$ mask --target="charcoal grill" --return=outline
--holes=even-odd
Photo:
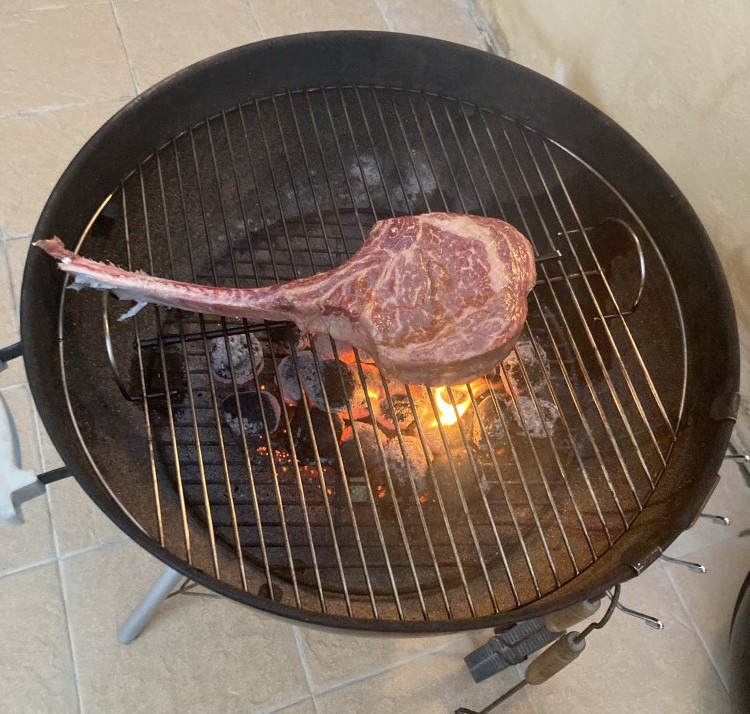
[[[391,34],[346,32],[289,37],[242,47],[199,63],[152,88],[111,119],[81,151],[55,187],[34,236],[56,235],[86,256],[167,277],[227,287],[258,287],[305,276],[339,265],[356,251],[376,219],[439,210],[501,217],[521,229],[534,245],[539,273],[524,331],[512,356],[490,374],[470,384],[435,390],[395,382],[364,354],[276,323],[249,323],[147,306],[128,320],[117,320],[128,306],[96,291],[72,292],[50,259],[33,249],[28,256],[22,298],[22,334],[29,382],[42,419],[62,457],[91,497],[133,539],[194,581],[264,611],[323,625],[384,631],[435,632],[513,623],[583,600],[642,572],[697,515],[713,486],[736,412],[739,352],[731,300],[713,249],[686,201],[656,163],[612,121],[565,89],[503,59],[445,42]],[[263,359],[252,358],[255,377],[242,384],[230,359],[228,379],[211,366],[211,351],[218,340],[231,352],[229,338],[262,344]],[[323,385],[314,399],[289,394],[306,386]],[[249,428],[232,430],[226,411]]]

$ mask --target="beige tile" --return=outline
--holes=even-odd
[[[750,537],[731,539],[705,549],[689,553],[686,557],[699,561],[707,567],[707,575],[700,576],[678,567],[669,568],[669,575],[701,637],[712,656],[722,678],[727,681],[728,641],[731,617],[740,587],[750,568]]]
[[[3,0],[0,4],[0,13],[18,13],[28,11],[35,11],[53,9],[57,9],[77,5],[103,4],[107,4],[108,0]]]
[[[665,626],[663,631],[652,630],[639,621],[617,612],[606,627],[591,634],[587,641],[587,648],[577,660],[544,684],[526,689],[537,714],[568,712],[606,712],[610,714],[629,713],[634,711],[729,714],[728,696],[697,634],[691,625],[668,579],[664,565],[657,563],[640,577],[625,584],[622,590],[622,604],[661,617]]]
[[[393,31],[442,39],[479,48],[485,49],[485,44],[465,5],[454,0],[376,0],[383,14]]]
[[[18,238],[6,240],[6,246],[10,272],[10,279],[12,287],[12,293],[15,306],[18,309],[20,305],[20,300],[25,264],[30,244],[30,238]]]
[[[0,116],[55,106],[109,100],[131,95],[134,88],[111,7],[105,3],[14,14],[0,14],[0,34],[3,38],[0,49]]]
[[[41,562],[47,561],[55,557],[50,524],[50,520],[46,495],[25,503],[21,509],[26,523],[20,526],[0,526],[0,576]],[[39,472],[40,463],[39,451],[30,395],[26,386],[3,390],[0,394],[9,408],[12,419],[17,429],[21,453],[21,467]]]
[[[118,645],[114,632],[162,570],[161,564],[131,542],[102,547],[61,561],[67,596],[68,615],[78,667],[81,698],[84,712],[138,712],[235,711],[252,712],[278,708],[309,694],[291,626],[220,597],[178,596],[165,602],[141,637],[129,646]]]
[[[12,284],[7,252],[6,241],[0,239],[0,347],[6,347],[20,339],[17,309],[13,295]],[[5,371],[0,372],[0,388],[21,384],[26,380],[21,357],[11,361]]]
[[[310,673],[314,692],[325,690],[335,685],[376,671],[380,671],[423,653],[441,647],[453,640],[457,636],[419,637],[366,636],[333,633],[316,629],[298,628],[298,632]]]
[[[134,68],[140,89],[144,89],[159,80],[201,59],[230,48],[260,39],[260,33],[245,0],[224,0],[219,3],[212,0],[142,0],[134,2],[118,0],[116,10],[128,54]]]
[[[19,310],[19,299],[21,278],[25,256],[19,255],[19,247],[25,252],[25,248],[18,245],[16,241],[8,240],[0,240],[0,347],[6,347],[20,339]],[[26,372],[23,365],[23,357],[11,361],[5,371],[0,373],[0,387],[8,387],[26,383]]]
[[[110,521],[85,493],[75,479],[70,477],[50,485],[48,491],[50,514],[60,556],[64,556],[99,544],[124,540],[128,537]]]
[[[0,165],[0,219],[7,234],[14,236],[32,233],[41,211],[54,185],[72,158],[93,133],[113,114],[124,105],[125,100],[63,109],[40,114],[0,118],[0,154],[4,158]]]
[[[296,2],[296,0],[251,0],[253,11],[264,36],[269,37],[324,30],[386,30],[387,26],[373,0],[350,0],[346,3],[335,0],[318,0],[314,2]]]
[[[12,387],[24,385],[26,382],[26,374],[24,366],[23,357],[19,357],[11,361],[6,370],[0,373],[0,389],[4,389]],[[19,340],[18,331],[11,339],[0,340],[0,344],[4,347]]]
[[[2,711],[7,712],[58,712],[62,714],[78,712],[77,699],[63,604],[55,563],[0,579],[0,621],[2,625],[2,644],[0,648],[0,679],[2,683]]]
[[[41,467],[41,462],[37,428],[34,417],[33,408],[30,392],[27,386],[19,386],[4,390],[1,394],[5,401],[9,410],[18,435],[22,468],[39,471]]]
[[[720,471],[721,478],[717,487],[704,510],[708,512],[729,517],[731,522],[730,532],[738,533],[745,529],[750,528],[750,481],[744,469],[737,462],[725,461]]]
[[[462,659],[478,642],[475,638],[458,635],[451,644],[437,652],[417,659],[377,676],[353,683],[316,697],[320,714],[338,714],[342,712],[366,712],[370,714],[390,714],[403,711],[418,714],[433,714],[453,711],[462,705],[478,711],[495,699],[503,690],[519,681],[520,677],[515,668],[511,668],[479,684],[474,683]],[[532,714],[533,710],[523,690],[503,705],[502,714]]]
[[[311,697],[287,707],[275,711],[279,714],[317,714],[314,702]]]
[[[36,564],[52,561],[55,557],[48,507],[46,497],[40,497],[25,503],[22,507],[24,522],[21,526],[0,526],[0,576],[15,572]]]
[[[42,460],[42,466],[45,471],[54,469],[63,466],[64,464],[41,421],[39,421],[40,441]]]
[[[727,516],[730,520],[729,527],[717,525],[704,518],[699,518],[693,527],[679,536],[666,552],[673,557],[684,557],[691,552],[735,538],[744,530],[750,528],[750,488],[745,482],[739,466],[735,463],[726,461],[720,470],[721,478],[712,496],[704,508],[705,513]]]

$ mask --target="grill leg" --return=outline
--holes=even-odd
[[[117,641],[122,644],[130,644],[139,636],[161,604],[184,576],[167,566],[162,573],[117,632]]]

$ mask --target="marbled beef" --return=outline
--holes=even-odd
[[[385,371],[407,382],[437,385],[467,382],[491,370],[509,353],[523,326],[527,313],[527,296],[537,280],[533,250],[525,237],[510,225],[497,219],[446,213],[432,213],[377,221],[361,249],[348,262],[323,273],[274,286],[252,289],[228,289],[177,282],[128,271],[81,257],[65,249],[60,239],[40,241],[35,244],[60,261],[59,268],[74,275],[77,283],[111,291],[123,299],[230,317],[294,321],[303,331],[322,332],[367,351]]]

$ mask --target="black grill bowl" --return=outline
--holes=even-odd
[[[482,594],[483,568],[466,558],[469,588],[445,574],[447,596],[427,580],[422,600],[404,584],[400,611],[384,586],[373,584],[373,595],[354,580],[347,600],[333,578],[317,585],[312,564],[296,562],[297,585],[254,546],[242,546],[242,569],[231,536],[213,527],[200,501],[223,497],[212,482],[189,503],[190,481],[174,470],[173,443],[158,441],[165,411],[124,399],[104,349],[101,294],[65,292],[63,275],[41,251],[29,250],[21,300],[22,339],[29,382],[39,413],[58,451],[90,497],[131,538],[186,576],[232,598],[268,612],[316,624],[364,630],[425,633],[486,627],[528,619],[589,597],[641,572],[694,520],[712,489],[733,425],[739,379],[738,337],[730,295],[714,249],[689,204],[657,163],[615,122],[566,89],[505,59],[445,42],[397,34],[335,32],[287,37],[237,48],[189,67],[148,90],[108,121],[79,152],[52,192],[35,231],[34,240],[57,235],[87,256],[203,282],[254,284],[295,277],[293,261],[264,274],[262,265],[237,274],[232,235],[240,224],[251,255],[263,263],[276,246],[305,234],[302,248],[286,247],[304,275],[330,266],[306,248],[324,242],[330,262],[342,262],[374,220],[398,213],[445,209],[505,217],[527,233],[540,254],[559,247],[563,256],[546,273],[558,287],[577,280],[561,294],[560,314],[578,315],[574,293],[585,316],[566,325],[553,309],[551,283],[540,284],[529,319],[530,333],[569,336],[553,346],[538,340],[555,363],[565,364],[584,412],[597,413],[596,394],[604,414],[601,429],[570,425],[567,434],[549,434],[551,445],[516,453],[517,483],[541,493],[546,462],[575,470],[560,453],[574,441],[597,443],[619,408],[606,394],[622,394],[623,422],[642,424],[630,434],[613,426],[613,471],[630,475],[638,507],[623,498],[624,524],[604,546],[598,532],[588,560],[574,537],[569,545],[579,567],[560,559],[557,577],[539,570],[537,591],[519,574],[514,598],[507,577],[497,576],[497,598]],[[224,324],[146,310],[134,321],[109,325],[125,391],[157,393],[169,374],[174,405],[192,388],[166,351],[142,351],[139,364],[133,339],[158,340],[187,328],[225,330]],[[557,555],[566,545],[555,535],[556,519],[574,519],[566,505],[524,516],[514,532],[530,542],[529,558],[537,564],[545,544]],[[638,275],[624,246],[630,239],[617,225],[638,239],[647,266],[643,296],[633,316],[606,318],[615,296],[623,313],[637,287]],[[198,233],[218,252],[189,257],[179,233]],[[639,357],[646,366],[666,418],[659,426],[648,383],[639,374]],[[599,243],[585,265],[576,265],[576,248],[586,236]],[[585,370],[612,376],[608,393],[596,379],[588,388]],[[335,210],[359,192],[367,204],[355,211]],[[311,119],[312,115],[340,128],[341,144]],[[465,504],[470,518],[485,506],[479,492]],[[225,137],[243,135],[247,143],[242,159]],[[491,581],[503,558],[484,550]],[[360,179],[346,178],[346,156],[356,158]],[[520,564],[522,557],[501,528],[500,542]],[[200,195],[182,192],[179,181],[203,187]],[[222,203],[225,189],[241,196],[235,206]],[[600,267],[604,270],[587,284],[579,274]],[[104,297],[104,306],[114,316],[123,310]],[[583,445],[569,453],[595,460]],[[244,492],[250,521],[255,496]],[[506,157],[511,175],[502,178],[501,158]],[[280,126],[278,137],[258,128]],[[614,491],[625,493],[624,477]]]

